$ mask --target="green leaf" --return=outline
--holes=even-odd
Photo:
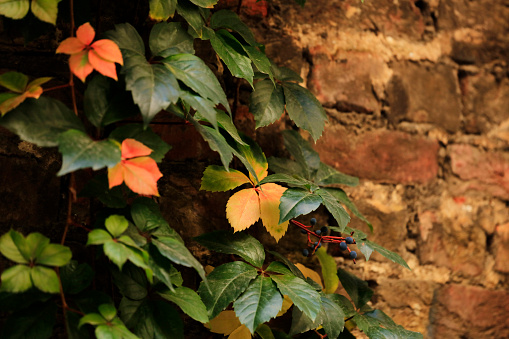
[[[163,22],[154,25],[151,31],[149,39],[149,46],[153,55],[165,58],[171,55],[185,53],[194,54],[193,39],[181,26],[181,24],[177,22]]]
[[[419,339],[423,338],[422,334],[406,330],[402,326],[395,324],[393,320],[383,312],[379,310],[375,310],[361,314],[355,315],[353,319],[356,323],[360,330],[364,331],[368,336],[370,338],[375,339]]]
[[[210,22],[210,27],[214,29],[222,28],[226,28],[236,32],[240,34],[241,36],[249,45],[254,46],[258,45],[252,32],[248,26],[241,20],[237,14],[230,10],[223,9],[216,12],[212,15]]]
[[[152,20],[159,21],[165,21],[171,17],[173,17],[177,4],[177,0],[149,0],[149,15]]]
[[[10,260],[19,263],[28,263],[31,258],[25,258],[16,244],[14,239],[19,239],[16,241],[23,241],[24,237],[18,232],[11,229],[11,230],[3,235],[0,239],[0,253],[6,257]]]
[[[300,333],[316,328],[322,325],[326,333],[329,338],[337,338],[342,331],[345,323],[344,318],[344,314],[340,306],[328,297],[331,295],[321,295],[321,306],[320,311],[315,320],[313,321],[305,314],[304,314],[298,310],[294,309],[292,316],[292,326],[290,331],[290,335],[294,335]]]
[[[116,186],[109,190],[109,185],[108,180],[107,173],[104,173],[97,175],[86,183],[84,188],[79,192],[78,197],[83,197],[96,198],[102,203],[108,207],[113,208],[124,208],[127,204],[126,199],[124,198],[122,189],[123,185]]]
[[[187,91],[181,91],[180,96],[183,101],[191,107],[195,109],[199,115],[199,117],[204,117],[207,121],[211,123],[214,128],[218,129],[215,105],[212,101],[191,93]]]
[[[112,240],[112,236],[106,231],[101,229],[95,229],[88,233],[88,240],[86,244],[87,245],[98,245],[103,244],[108,241]]]
[[[69,339],[89,339],[90,337],[88,332],[86,328],[78,328],[79,321],[81,317],[81,315],[72,312],[68,312],[66,315],[66,324],[65,322],[66,330]]]
[[[167,338],[184,339],[184,330],[182,321],[180,315],[169,303],[159,300],[154,301],[146,299],[138,301],[134,301],[127,298],[123,298],[120,304],[119,309],[121,316],[127,327],[131,329],[135,334],[141,338]]]
[[[167,153],[172,147],[162,140],[160,136],[155,133],[150,127],[144,128],[139,124],[129,124],[116,128],[109,136],[109,137],[116,140],[121,143],[124,139],[131,138],[136,140],[142,143],[149,148],[152,149],[152,153],[149,156],[157,162],[161,162]]]
[[[148,249],[149,255],[149,266],[152,270],[155,277],[165,284],[170,290],[173,290],[173,285],[177,286],[181,286],[183,282],[182,277],[180,273],[171,263],[168,259],[161,255],[155,246],[150,245]]]
[[[233,304],[235,312],[241,323],[245,325],[249,329],[252,334],[259,324],[269,321],[272,318],[276,317],[282,306],[283,299],[281,295],[270,278],[259,275],[254,281],[252,281],[244,293]]]
[[[370,255],[374,249],[375,250],[385,257],[396,263],[397,263],[406,268],[410,269],[410,268],[404,259],[398,254],[387,249],[382,246],[375,243],[369,240],[362,240],[357,243],[362,253],[366,255],[366,260],[369,260]]]
[[[76,294],[80,292],[89,286],[93,280],[94,272],[90,266],[86,263],[78,264],[78,262],[73,259],[70,263],[60,268],[60,274],[62,285],[63,291],[67,294]]]
[[[270,61],[266,55],[266,54],[261,51],[256,47],[252,46],[249,46],[242,44],[243,49],[250,59],[255,67],[257,71],[264,73],[268,75],[273,84],[275,84],[274,77],[273,75]]]
[[[119,82],[97,73],[88,83],[87,87],[84,94],[83,104],[84,112],[88,120],[95,126],[99,128],[115,122],[120,121],[126,118],[134,116],[139,112],[132,99],[132,95],[125,90],[125,84]]]
[[[337,273],[342,285],[354,303],[357,309],[358,309],[365,305],[371,298],[373,294],[373,290],[369,288],[367,282],[363,281],[353,274],[346,271],[338,267]]]
[[[288,81],[303,82],[303,79],[295,72],[285,67],[278,67],[275,63],[271,62],[272,71],[274,75],[275,78],[281,81]]]
[[[187,267],[191,267],[195,269],[203,280],[206,281],[205,271],[202,266],[190,252],[184,244],[178,240],[174,238],[164,237],[160,237],[156,240],[155,238],[152,242],[157,248],[162,255],[167,258],[173,262]]]
[[[297,188],[291,188],[286,190],[283,194],[281,198],[280,209],[280,218],[279,223],[283,222],[296,217],[300,215],[307,214],[315,210],[320,206],[322,202],[322,198],[318,195],[310,192],[306,190]]]
[[[28,259],[32,260],[36,259],[49,244],[50,243],[50,239],[37,232],[29,234],[24,242],[19,243],[15,237],[14,240],[20,249],[22,254]]]
[[[275,84],[269,80],[260,80],[254,86],[254,90],[251,95],[250,102],[250,110],[253,114],[256,122],[256,128],[266,126],[278,120],[284,112],[284,100],[283,89],[280,84]]]
[[[223,191],[227,191],[235,188],[239,186],[250,182],[246,175],[239,171],[233,169],[225,170],[224,167],[212,165],[209,165],[205,170],[202,178],[200,190],[205,190],[213,192]]]
[[[104,324],[106,323],[106,321],[100,314],[96,313],[89,313],[91,314],[87,314],[80,319],[78,327],[79,326],[80,327],[84,325],[85,324],[95,325]]]
[[[0,2],[0,14],[13,19],[20,19],[26,16],[29,10],[29,1],[27,0],[7,1],[3,0],[5,1]]]
[[[305,173],[304,178],[311,180],[313,179],[321,164],[319,155],[311,146],[309,142],[303,139],[299,132],[291,130],[286,130],[282,132],[284,139],[284,143],[286,148],[294,158],[301,167],[304,173]]]
[[[59,293],[60,290],[58,277],[55,271],[52,269],[40,266],[35,266],[31,268],[30,274],[31,278],[34,285],[36,287],[40,290],[47,293]]]
[[[15,72],[7,72],[0,75],[0,85],[14,92],[19,93],[23,93],[27,86],[29,78],[25,75],[21,73]],[[1,12],[3,10],[2,6],[7,6],[4,4],[0,4],[0,12],[1,14],[9,16]]]
[[[201,125],[195,119],[189,119],[193,124],[198,132],[202,135],[203,139],[209,144],[210,149],[219,153],[222,163],[225,168],[228,168],[230,163],[233,158],[232,152],[233,150],[222,135],[215,129],[210,127]]]
[[[118,238],[127,228],[128,227],[128,223],[127,219],[123,216],[119,215],[111,215],[106,219],[105,224],[106,228],[114,238]]]
[[[346,193],[346,192],[341,189],[337,188],[324,188],[322,189],[326,191],[332,195],[342,204],[343,204],[356,216],[367,224],[371,231],[373,231],[373,229],[372,225],[360,212],[356,207],[354,203],[349,199]]]
[[[156,114],[178,100],[180,88],[174,75],[163,64],[150,64],[145,57],[145,48],[142,40],[134,27],[127,23],[114,26],[116,30],[108,31],[106,37],[117,43],[122,53],[124,64],[122,68],[122,73],[125,74],[126,89],[132,91],[133,100],[140,108],[146,126]]]
[[[276,173],[286,174],[292,176],[297,175],[302,177],[306,176],[306,172],[304,170],[302,166],[301,166],[295,161],[286,158],[268,157],[269,168]]]
[[[251,175],[251,179],[255,184],[259,183],[258,175],[265,175],[268,164],[265,155],[258,144],[255,141],[243,134],[241,134],[242,140],[244,141],[244,145],[234,142],[229,145],[232,146],[233,152],[239,159],[248,170]]]
[[[305,278],[301,271],[289,260],[285,257],[279,253],[274,251],[266,251],[269,253],[273,255],[277,258],[281,260],[290,270],[294,275],[304,280]]]
[[[241,293],[245,291],[249,284],[258,274],[257,269],[241,261],[237,261],[224,264],[216,268],[208,275],[207,279],[210,290],[202,283],[198,291],[208,311],[209,318],[213,319],[231,303],[237,299]]]
[[[218,230],[198,236],[194,238],[197,242],[211,250],[221,253],[228,254],[234,254],[240,256],[246,261],[257,267],[261,267],[265,259],[265,255],[263,245],[253,237],[243,232],[237,232]]]
[[[344,174],[327,165],[323,163],[320,163],[320,166],[316,175],[315,182],[319,185],[328,186],[326,185],[341,184],[351,186],[353,187],[358,185],[359,179],[355,177]]]
[[[207,313],[207,309],[203,302],[195,291],[189,288],[185,287],[179,287],[172,291],[167,291],[158,293],[161,297],[174,303],[178,305],[182,310],[185,313],[195,320],[202,323],[206,323],[210,320]]]
[[[327,253],[327,251],[323,248],[319,248],[315,253],[320,263],[322,275],[325,287],[325,293],[334,293],[338,287],[339,283],[339,279],[337,275],[337,266],[335,261],[333,257]]]
[[[275,281],[279,290],[283,295],[287,295],[297,307],[307,315],[310,319],[314,320],[319,312],[321,307],[320,296],[307,282],[302,279],[295,276],[283,266],[286,271],[282,270],[282,264],[278,262],[272,262],[266,269],[266,271],[274,271],[283,273],[282,275],[272,274],[271,279]]]
[[[246,144],[242,139],[237,129],[233,123],[231,116],[230,116],[223,111],[218,109],[216,109],[216,115],[217,121],[220,127],[225,131],[238,143],[242,145],[246,145]]]
[[[76,170],[91,167],[94,171],[105,167],[112,167],[121,161],[121,150],[118,144],[109,140],[97,141],[92,140],[86,133],[76,130],[69,130],[60,134],[58,138],[59,150],[63,157],[62,167],[57,175],[61,176],[67,174]]]
[[[179,54],[177,55],[172,55],[162,60],[163,64],[174,74],[176,78],[183,82],[187,86],[203,97],[209,99],[215,104],[221,104],[230,112],[229,105],[224,92],[216,77],[209,67],[205,64],[203,60],[196,56],[191,54]]]
[[[100,314],[108,321],[110,321],[114,319],[117,313],[117,312],[116,308],[112,305],[107,303],[108,304],[101,304],[98,308]]]
[[[70,262],[72,255],[71,250],[66,246],[58,244],[48,244],[36,258],[35,263],[37,264],[49,266],[55,266],[60,267],[66,265]]]
[[[1,282],[0,291],[4,291],[14,293],[24,292],[25,291],[32,287],[32,283],[30,275],[31,270],[28,266],[24,265],[16,265],[3,271],[1,275]]]
[[[168,224],[162,215],[159,209],[159,206],[156,202],[149,198],[141,197],[136,199],[133,203],[131,207],[131,216],[136,226],[140,231],[145,232],[152,231],[161,227],[164,228],[169,228]],[[179,235],[174,231],[171,233],[180,241],[182,241]]]
[[[302,188],[315,190],[319,188],[311,182],[307,180],[296,175],[280,174],[274,174],[268,176],[261,181],[260,185],[265,183],[276,182],[281,182],[287,184],[291,187],[298,187]]]
[[[40,20],[51,24],[56,25],[56,21],[58,12],[58,3],[62,0],[31,0],[31,10],[34,15]]]
[[[37,99],[29,98],[13,110],[0,119],[0,125],[19,135],[23,140],[37,144],[39,146],[53,147],[58,145],[58,137],[60,133],[72,129],[84,131],[84,127],[76,115],[61,102],[55,99],[44,97]]]
[[[9,316],[3,323],[0,335],[1,338],[18,339],[27,338],[34,338],[41,339],[52,338],[53,330],[56,320],[57,306],[54,301],[47,301],[49,302],[35,304],[30,307],[16,312]]]
[[[232,75],[238,78],[242,78],[246,80],[253,86],[254,71],[251,65],[251,59],[247,56],[241,43],[230,33],[224,29],[221,29],[214,33],[210,31],[210,41],[214,49],[218,55],[224,62],[230,71]]]
[[[113,338],[118,339],[138,339],[137,335],[132,334],[119,319],[115,319],[115,323],[114,326],[108,325],[110,324],[104,325],[99,325],[95,330],[95,334],[98,339],[109,339]]]
[[[357,313],[352,303],[346,296],[339,294],[328,294],[327,297],[332,300],[341,307],[345,316],[343,317],[347,318],[351,317]]]
[[[177,7],[178,14],[182,16],[188,23],[198,37],[202,38],[203,34],[204,21],[200,12],[200,8],[195,5],[187,0],[178,0]]]
[[[198,6],[206,8],[211,8],[219,1],[217,0],[191,0],[191,2]]]
[[[264,324],[260,324],[257,328],[256,330],[256,334],[262,339],[275,339],[274,334],[273,334],[271,329],[268,325]]]
[[[144,271],[142,269],[135,267],[131,264],[127,264],[122,272],[115,269],[111,271],[115,284],[118,288],[121,294],[126,297],[132,300],[141,300],[147,297],[148,293],[149,284]]]
[[[129,258],[131,256],[131,252],[128,247],[123,244],[111,240],[104,243],[103,247],[105,255],[115,264],[121,269],[124,264]]]
[[[319,195],[322,199],[324,204],[328,211],[332,214],[339,226],[341,230],[345,230],[344,229],[350,220],[350,216],[342,206],[333,195],[326,190],[319,189],[315,193]]]
[[[295,122],[297,126],[309,132],[315,141],[318,140],[322,133],[324,128],[325,121],[327,121],[327,116],[321,104],[310,91],[296,84],[287,82],[283,84],[286,105],[286,109],[291,119]]]

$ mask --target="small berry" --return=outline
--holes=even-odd
[[[314,246],[315,248],[318,244],[318,242],[314,242]]]
[[[302,253],[305,257],[308,257],[309,256],[309,252],[308,249],[304,249],[303,248]]]
[[[313,227],[317,222],[316,218],[312,218],[310,219],[310,223]]]
[[[355,259],[357,257],[357,253],[355,251],[351,251],[350,253],[350,257],[351,259]]]
[[[324,226],[321,228],[321,232],[323,236],[324,234],[324,236],[328,234],[328,227]]]
[[[305,229],[301,229],[301,233],[304,234],[308,233],[307,232]]]
[[[349,237],[345,238],[346,243],[348,244],[352,244],[353,242],[353,238],[352,237]]]
[[[321,248],[322,244],[320,242],[317,247],[318,248],[316,249]]]
[[[321,230],[317,230],[315,232],[317,235],[321,235],[322,231]]]
[[[340,249],[343,251],[345,251],[348,247],[346,243],[345,242],[341,242],[339,245]]]

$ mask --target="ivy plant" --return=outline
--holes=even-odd
[[[15,225],[0,237],[0,253],[11,263],[1,272],[0,310],[5,316],[0,338],[49,338],[63,333],[69,338],[184,338],[189,325],[203,324],[199,329],[238,338],[288,338],[311,330],[322,338],[347,337],[355,325],[370,338],[418,338],[423,337],[396,324],[384,313],[369,306],[373,291],[361,279],[339,267],[321,244],[337,244],[355,260],[358,254],[347,246],[357,244],[367,260],[374,250],[408,268],[402,257],[369,240],[367,233],[349,228],[350,213],[372,226],[349,199],[344,186],[356,186],[359,180],[324,164],[304,135],[315,141],[321,137],[328,116],[318,100],[304,86],[298,73],[277,65],[265,53],[265,49],[237,13],[218,5],[216,0],[151,0],[139,2],[135,15],[115,15],[104,23],[100,5],[92,2],[87,10],[70,0],[0,0],[0,13],[6,21],[34,22],[34,17],[46,23],[45,28],[58,33],[55,61],[67,63],[70,75],[64,84],[54,85],[52,77],[37,78],[13,71],[0,74],[0,85],[7,90],[0,94],[0,125],[26,141],[41,147],[55,147],[63,158],[57,176],[67,177],[67,207],[59,242],[43,230],[22,235],[23,225]],[[202,234],[194,239],[209,251],[232,255],[234,261],[225,260],[215,268],[205,268],[176,230],[165,220],[159,208],[160,178],[164,175],[159,166],[171,148],[151,127],[159,116],[193,128],[221,159],[204,170],[200,189],[215,192],[234,191],[226,204],[226,218],[232,229]],[[237,130],[232,118],[238,105],[237,89],[242,84],[251,90],[249,108],[258,129],[274,123],[286,113],[295,130],[283,130],[284,145],[293,159],[266,157],[258,143]],[[307,236],[309,248],[302,251],[306,256],[316,254],[322,267],[322,277],[306,267],[292,263],[285,254],[265,250],[264,245],[246,231],[259,220],[277,242],[292,228],[299,228]],[[294,219],[318,209],[323,204],[338,224],[315,230]],[[89,199],[89,225],[76,220],[73,210],[80,199]],[[86,232],[79,242],[66,237],[72,227]],[[286,314],[286,332],[271,320]],[[95,174],[89,181],[75,174],[78,170]],[[341,282],[349,297],[335,293]],[[218,68],[209,67],[211,52]],[[71,8],[71,13],[60,13],[61,8]],[[40,26],[25,25],[28,31]],[[306,1],[295,1],[303,7]]]

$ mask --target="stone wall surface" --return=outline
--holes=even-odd
[[[347,189],[348,194],[374,227],[373,240],[398,253],[407,261],[412,270],[405,269],[376,254],[367,262],[361,257],[356,266],[338,254],[337,263],[368,281],[375,291],[372,306],[382,309],[399,324],[424,334],[425,338],[509,338],[509,111],[509,1],[503,0],[330,0],[308,0],[303,9],[290,0],[262,2],[244,0],[241,12],[274,61],[300,73],[308,87],[325,106],[329,119],[322,137],[315,145],[323,161],[343,172],[361,178],[359,186]],[[60,164],[58,153],[23,142],[5,130],[0,130],[0,169],[0,233],[14,227],[23,232],[45,229],[58,242],[65,210],[65,180],[55,176]],[[219,164],[218,158],[189,126],[160,124],[153,129],[174,147],[160,168],[165,175],[159,184],[162,210],[170,225],[180,231],[186,240],[205,231],[228,228],[224,208],[230,194],[199,191],[201,174],[209,163]],[[254,120],[247,110],[248,87],[242,85],[235,124],[255,138],[267,155],[286,155],[278,131],[293,125],[287,118],[253,132]],[[15,70],[36,76],[55,76],[54,85],[66,83],[67,70],[48,61],[49,74],[30,63],[30,53],[18,53],[23,47],[21,41],[0,35],[4,58],[1,71]],[[317,266],[316,260],[297,257],[303,242],[299,232],[290,232],[277,244],[279,252],[295,253],[295,259],[311,266]],[[258,224],[250,230],[272,250],[276,244]],[[196,253],[205,265],[217,263],[217,258],[196,245]],[[312,214],[320,224],[331,224],[334,220],[321,208]],[[49,41],[39,52],[43,62],[53,47]],[[368,231],[364,223],[353,217],[352,226]],[[86,222],[89,205],[76,208]],[[237,8],[237,1],[221,1],[224,7]],[[70,240],[83,238],[83,231],[69,234]]]

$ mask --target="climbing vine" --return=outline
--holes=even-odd
[[[57,45],[55,58],[69,65],[68,83],[50,87],[51,77],[32,79],[29,75],[11,71],[0,74],[0,85],[7,90],[0,94],[0,125],[18,135],[23,140],[42,147],[57,147],[63,159],[58,176],[68,176],[67,214],[59,245],[41,233],[22,234],[18,224],[0,237],[0,253],[13,263],[1,273],[0,310],[6,316],[0,336],[4,338],[51,338],[60,330],[69,338],[184,338],[184,318],[204,324],[203,329],[235,338],[286,338],[309,332],[321,338],[351,337],[350,331],[356,327],[372,338],[422,338],[420,334],[403,329],[382,312],[367,305],[374,292],[361,279],[339,267],[322,246],[327,243],[349,253],[353,265],[359,254],[348,246],[356,245],[367,260],[374,251],[408,268],[402,257],[368,240],[364,232],[348,227],[351,213],[370,225],[340,186],[357,186],[358,180],[324,164],[304,135],[315,141],[321,136],[328,116],[314,95],[301,85],[300,75],[271,61],[247,25],[231,9],[216,9],[217,0],[161,0],[137,1],[137,15],[126,22],[116,22],[107,30],[100,30],[101,2],[91,2],[88,14],[76,9],[73,0],[63,0],[71,13],[62,15],[60,0],[0,0],[2,20],[41,20],[64,32]],[[231,231],[217,230],[194,239],[210,251],[232,255],[233,261],[206,270],[162,215],[157,202],[159,180],[163,175],[158,165],[172,147],[150,128],[155,116],[168,116],[194,128],[219,156],[222,165],[209,165],[202,174],[201,189],[212,192],[234,191],[224,208]],[[233,77],[251,87],[250,108],[258,129],[271,124],[287,114],[296,129],[283,131],[284,144],[292,159],[267,157],[255,141],[238,131],[233,122],[238,98],[228,98],[230,92],[195,49],[197,41],[212,48],[220,65],[228,70],[222,77]],[[308,238],[303,240],[304,256],[317,255],[322,267],[322,276],[300,264],[294,265],[284,254],[265,250],[261,243],[245,231],[259,220],[276,242],[292,230],[301,230]],[[90,226],[76,221],[72,213],[78,197],[91,199],[101,206],[92,213]],[[337,224],[315,228],[316,218],[308,226],[294,219],[318,209],[323,204]],[[95,255],[87,260],[75,254],[79,246],[67,243],[69,228],[81,228],[87,233],[81,245],[93,248]],[[78,191],[76,172],[92,169],[96,175]],[[195,286],[183,280],[182,266],[194,270],[201,281]],[[283,329],[272,323],[271,319],[291,313],[291,324]],[[60,101],[49,93],[69,92],[70,102]],[[76,15],[90,19],[75,27]],[[340,283],[349,297],[335,293]],[[140,19],[143,7],[149,14]]]

